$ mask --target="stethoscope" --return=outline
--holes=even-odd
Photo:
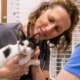
[[[45,50],[46,52],[43,64],[41,70],[43,71],[45,64],[47,57],[48,52]],[[27,36],[30,36],[29,30],[30,22],[28,22],[27,29]],[[39,58],[40,60],[40,56],[39,54]],[[43,43],[42,47],[44,45]],[[48,78],[45,79],[48,80]],[[46,46],[47,47],[47,43]],[[46,49],[47,49],[48,48],[46,48]]]

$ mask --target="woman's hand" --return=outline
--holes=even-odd
[[[34,52],[33,54],[32,52],[31,58],[34,59],[38,59],[38,57],[40,53],[40,51],[39,46],[37,46],[35,51]]]
[[[7,62],[4,67],[0,68],[0,71],[2,71],[2,75],[1,78],[18,78],[22,76],[24,74],[30,69],[27,68],[29,67],[25,65],[27,64],[21,65],[18,64],[19,60],[25,57],[23,54],[19,54],[21,55],[18,55]],[[0,74],[1,76],[1,72]]]

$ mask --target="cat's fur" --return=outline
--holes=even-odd
[[[31,65],[39,65],[40,63],[40,61],[36,59],[31,59],[31,55],[34,51],[35,50],[37,45],[38,45],[39,41],[39,33],[35,34],[34,36],[30,38],[31,37],[26,37],[21,29],[19,29],[18,34],[18,40],[16,44],[14,45],[8,45],[4,47],[1,49],[0,50],[0,67],[3,67],[7,61],[14,57],[15,56],[22,53],[22,54],[27,55],[27,56],[19,61],[19,64],[22,65],[28,62],[27,66],[28,64],[28,66]]]

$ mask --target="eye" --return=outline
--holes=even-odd
[[[21,43],[19,44],[23,46],[25,44],[23,42],[19,42]]]
[[[53,20],[49,18],[49,22],[53,22]]]
[[[56,31],[59,32],[59,31],[58,27],[55,27]]]
[[[29,44],[28,47],[32,47],[32,44]]]
[[[48,18],[49,22],[52,22],[50,23],[55,22],[55,19],[51,16],[49,15]]]
[[[31,44],[31,43],[27,46],[33,48],[34,48],[34,44]]]

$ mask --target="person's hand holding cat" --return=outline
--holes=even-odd
[[[29,68],[28,70],[28,66],[25,65],[27,64],[21,65],[18,64],[19,60],[25,57],[23,54],[19,54],[21,55],[18,55],[7,62],[3,68],[2,66],[2,70],[5,72],[1,74],[3,75],[0,74],[2,77],[3,78],[18,78],[22,76],[25,72],[28,72]],[[6,76],[3,76],[4,75]]]
[[[34,59],[38,59],[38,57],[40,53],[40,51],[39,46],[37,46],[35,51],[34,52],[33,54],[32,52],[31,58]]]

